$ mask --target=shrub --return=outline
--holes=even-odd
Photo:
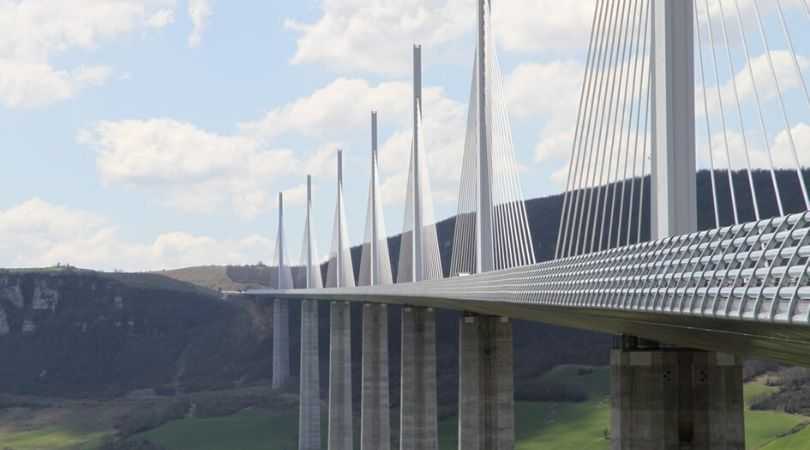
[[[782,385],[788,388],[795,388],[800,387],[806,384],[810,381],[810,369],[794,367],[783,371],[781,375]]]
[[[751,381],[755,378],[768,372],[779,370],[779,364],[774,362],[758,360],[749,360],[744,362],[743,371],[743,378],[745,382]]]

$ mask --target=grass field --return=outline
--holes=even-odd
[[[228,417],[204,419],[187,419],[173,422],[167,425],[144,434],[143,436],[170,449],[217,450],[231,449],[237,450],[268,449],[271,442],[274,449],[284,450],[297,448],[297,414],[290,412],[279,414],[258,410],[248,410]]]
[[[83,450],[95,448],[107,436],[113,434],[113,420],[121,411],[121,405],[105,404],[92,402],[68,401],[59,405],[41,404],[33,403],[27,406],[18,406],[0,409],[0,449],[29,450]]]
[[[109,433],[103,432],[84,432],[72,430],[56,426],[26,432],[0,433],[0,448],[6,449],[23,450],[83,450],[88,448],[92,449],[99,445],[101,441]]]
[[[239,450],[283,450],[295,447],[296,419],[294,414],[280,416],[260,411],[252,411],[225,418],[183,420],[169,424],[144,435],[171,450],[221,450],[233,448]],[[552,448],[559,450],[606,450],[610,447],[606,435],[609,422],[609,403],[605,400],[578,403],[520,402],[516,404],[516,434],[518,450],[539,450]],[[810,450],[810,427],[795,435],[785,435],[808,418],[773,412],[746,412],[748,449],[803,449]],[[455,419],[447,419],[440,424],[440,447],[444,450],[455,450],[457,446],[457,423]]]
[[[762,447],[763,450],[810,450],[810,427],[804,427],[799,431],[774,441]]]
[[[610,412],[608,401],[609,377],[607,368],[590,369],[576,366],[556,367],[543,377],[550,381],[580,385],[589,393],[589,400],[582,403],[518,402],[515,407],[517,450],[555,449],[560,450],[608,450],[607,433]],[[173,450],[284,450],[297,448],[297,411],[293,408],[284,410],[249,409],[230,416],[214,418],[192,418],[174,421],[140,435]],[[101,417],[121,413],[127,405],[104,406],[91,403],[78,403],[40,409],[12,408],[0,411],[0,449],[31,450],[92,450],[102,438],[111,433],[110,420]],[[751,411],[746,407],[746,438],[750,450],[810,450],[810,427],[804,427],[810,418],[771,411]],[[457,422],[454,417],[440,422],[440,447],[444,450],[457,450]],[[757,382],[745,386],[746,405],[777,388]]]
[[[608,450],[607,433],[610,412],[608,401],[609,379],[608,368],[589,369],[576,366],[556,367],[543,377],[550,381],[582,385],[590,395],[591,400],[580,403],[519,402],[515,405],[517,450],[538,450],[551,448],[561,450]],[[274,416],[266,412],[252,411],[228,418],[201,420],[185,420],[169,424],[145,435],[172,450],[211,450],[229,448],[244,450],[282,450],[295,447],[295,412],[282,416]],[[771,411],[746,411],[746,434],[749,449],[756,450],[810,449],[810,427],[794,434],[790,432],[810,418]],[[440,422],[440,447],[444,450],[455,450],[457,446],[457,420],[451,418]],[[745,395],[747,405],[759,396],[777,389],[760,383],[746,384]],[[191,433],[196,438],[188,438]]]

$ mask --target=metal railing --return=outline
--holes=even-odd
[[[336,300],[395,301],[410,297],[431,300],[451,299],[457,301],[510,303],[567,308],[581,308],[658,313],[764,322],[776,322],[803,325],[810,325],[810,280],[808,276],[810,261],[810,212],[690,234],[584,255],[488,273],[419,282],[366,287],[302,290],[252,290],[246,294],[294,298],[319,298]]]

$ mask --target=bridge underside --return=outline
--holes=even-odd
[[[786,324],[736,320],[646,312],[620,311],[591,308],[577,308],[505,302],[483,301],[426,297],[401,296],[355,295],[319,293],[310,292],[308,298],[319,300],[349,301],[363,303],[381,303],[430,307],[507,317],[517,320],[526,320],[607,333],[633,335],[677,346],[736,354],[749,358],[771,359],[786,363],[810,367],[810,328]],[[267,299],[280,297],[301,298],[300,293],[292,295],[269,290],[264,294],[260,291],[252,291],[253,295]]]

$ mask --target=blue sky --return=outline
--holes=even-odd
[[[351,241],[362,240],[369,170],[369,110],[378,109],[381,122],[381,166],[388,234],[401,231],[410,127],[410,46],[417,41],[424,45],[425,123],[438,219],[454,214],[473,52],[474,0],[304,0],[300,2],[199,0],[0,0],[0,153],[3,163],[0,194],[0,266],[43,266],[60,262],[101,269],[157,269],[203,264],[245,264],[271,260],[276,226],[275,193],[288,190],[289,255],[299,257],[304,175],[315,176],[315,206],[320,254],[328,250],[334,203],[334,153],[339,146],[345,149],[347,210]],[[594,1],[567,1],[565,8],[550,0],[505,0],[496,2],[496,30],[526,198],[558,193],[563,187]],[[810,135],[799,98],[791,103],[797,133],[810,144]],[[804,0],[785,1],[786,7],[801,13]],[[802,52],[808,39],[798,39]]]

